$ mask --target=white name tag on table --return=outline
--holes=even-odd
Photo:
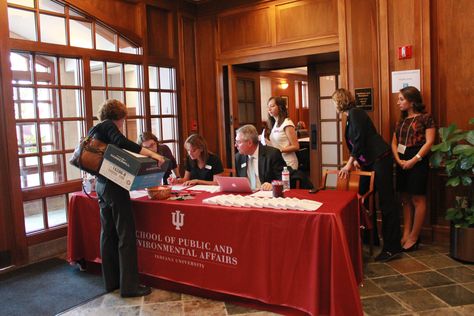
[[[219,186],[217,185],[194,185],[196,186],[188,187],[187,190],[190,191],[202,191],[207,192],[214,193],[219,191]]]

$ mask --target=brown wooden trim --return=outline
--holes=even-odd
[[[31,51],[53,55],[61,55],[61,57],[69,57],[82,58],[85,56],[91,57],[95,60],[106,60],[109,62],[141,63],[142,63],[143,55],[138,55],[107,51],[61,45],[46,43],[29,41],[25,40],[10,38],[9,43],[12,50],[27,51]]]
[[[67,224],[64,225],[47,229],[37,233],[30,233],[27,237],[27,242],[28,246],[39,244],[45,242],[63,237],[67,235]]]
[[[347,5],[345,0],[338,0],[338,27],[339,35],[338,33],[339,54],[340,80],[339,84],[341,88],[349,88],[349,69],[348,60],[349,58],[348,53],[348,49],[347,12]]]
[[[276,46],[265,48],[235,50],[223,53],[218,57],[220,62],[237,64],[255,61],[258,60],[267,60],[284,58],[288,57],[309,55],[332,52],[337,52],[339,49],[339,41],[337,36],[327,36],[309,40],[304,40],[289,44],[283,44]],[[237,60],[243,60],[241,61],[236,61]]]
[[[142,87],[144,95],[143,96],[144,107],[145,125],[145,131],[151,131],[151,117],[150,104],[150,100],[149,77],[149,66],[148,54],[145,52],[148,52],[148,36],[143,36],[142,48],[144,53],[143,58],[142,70],[143,76],[143,80]],[[140,16],[147,17],[147,6],[145,3],[141,3],[139,6]],[[146,34],[148,26],[148,19],[149,18],[144,18],[141,24],[141,34]]]
[[[23,201],[29,201],[57,195],[65,194],[82,190],[82,184],[81,180],[73,180],[68,182],[59,184],[50,185],[46,185],[42,187],[29,189],[24,189],[22,193],[23,197]]]
[[[391,139],[390,127],[390,109],[391,91],[390,80],[391,74],[390,70],[389,39],[388,5],[387,0],[380,0],[378,3],[378,13],[377,15],[378,19],[379,57],[378,59],[380,67],[379,76],[380,105],[379,118],[379,122],[383,122],[380,127],[380,132],[384,138],[387,140]]]
[[[2,88],[2,92],[0,98],[1,110],[0,108],[1,128],[2,144],[4,144],[2,158],[6,160],[1,164],[5,175],[5,189],[2,193],[2,200],[6,197],[10,201],[4,204],[9,209],[5,209],[6,217],[9,221],[6,226],[7,231],[5,233],[12,252],[12,264],[21,264],[26,263],[28,254],[23,215],[23,207],[21,198],[20,181],[20,174],[17,156],[18,151],[16,133],[11,133],[15,130],[15,123],[13,99],[13,92],[11,87],[12,77],[9,58],[10,52],[10,47],[7,5],[7,1],[0,1],[0,72]]]
[[[430,0],[423,0],[420,7],[421,13],[421,30],[420,28],[421,36],[421,50],[422,86],[423,102],[426,106],[426,110],[428,113],[432,113],[431,79],[432,72],[431,69],[432,66],[431,61],[431,53],[430,49],[431,45],[431,34],[430,27],[431,23],[430,19],[431,5]]]
[[[307,81],[307,75],[303,75],[293,74],[283,72],[273,71],[260,71],[259,73],[261,77],[276,77],[283,78],[294,81]]]
[[[84,15],[87,18],[92,18],[112,28],[119,34],[129,40],[134,44],[141,46],[142,44],[142,38],[136,33],[137,27],[133,25],[134,29],[128,29],[114,22],[115,15],[119,10],[123,10],[123,14],[133,15],[132,20],[138,19],[135,8],[139,5],[138,2],[132,3],[126,6],[117,1],[118,2],[109,6],[114,11],[104,11],[100,10],[101,6],[96,5],[94,1],[72,0],[67,0],[68,5],[73,9]],[[91,15],[91,13],[95,13],[93,17]]]
[[[223,92],[225,83],[224,80],[222,65],[221,66],[217,61],[215,65],[216,89],[216,94],[218,117],[217,121],[218,123],[218,145],[219,149],[218,153],[221,160],[225,167],[227,166],[227,153],[226,146],[230,146],[234,143],[231,140],[231,144],[226,144],[226,132],[227,134],[226,128],[225,105]],[[232,158],[232,163],[231,168],[234,168],[234,163]]]
[[[312,55],[325,53],[338,52],[339,48],[337,38],[333,43],[327,44],[311,46],[295,49],[291,48],[287,50],[283,46],[276,51],[272,52],[255,52],[255,54],[248,54],[250,55],[236,53],[231,56],[218,56],[218,61],[222,64],[238,64],[255,62],[268,60],[288,58],[292,57]]]
[[[231,144],[234,145],[235,136],[235,130],[237,126],[237,121],[236,117],[234,104],[236,103],[237,96],[236,89],[233,78],[235,77],[235,67],[232,65],[228,65],[228,79],[226,84],[228,84],[229,104],[229,118],[231,121],[230,127],[230,131],[225,131],[231,134]],[[235,168],[235,150],[232,150],[232,168]]]

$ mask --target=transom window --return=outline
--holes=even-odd
[[[12,38],[55,44],[125,53],[134,54],[142,54],[142,50],[130,41],[115,32],[104,25],[88,17],[82,13],[58,1],[46,0],[8,0],[8,13],[10,36]]]

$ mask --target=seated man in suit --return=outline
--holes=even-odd
[[[253,125],[244,125],[236,131],[235,145],[238,150],[235,159],[236,174],[240,177],[247,177],[249,178],[252,189],[271,190],[272,188],[271,182],[274,180],[281,180],[281,173],[283,168],[286,164],[281,154],[280,150],[270,146],[266,146],[261,144],[258,139],[258,133],[256,129]]]

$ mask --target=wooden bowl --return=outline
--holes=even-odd
[[[171,187],[165,186],[154,186],[156,187],[152,187],[146,188],[146,190],[150,199],[159,200],[163,200],[169,198],[171,194]]]

